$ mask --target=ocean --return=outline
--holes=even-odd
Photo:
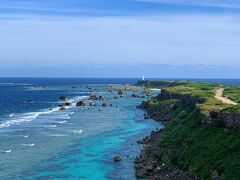
[[[46,78],[42,79],[20,78],[0,78],[0,85],[0,175],[0,179],[97,179],[135,179],[134,172],[133,161],[142,147],[135,142],[140,138],[145,136],[158,127],[162,127],[162,125],[153,121],[147,121],[143,119],[143,112],[135,107],[144,99],[134,98],[131,97],[131,92],[128,92],[122,99],[113,99],[117,92],[108,92],[105,88],[107,83],[114,84],[119,87],[123,83],[134,84],[137,79],[52,79]],[[106,102],[114,105],[111,107],[101,107],[102,101],[96,103],[100,106],[84,107],[80,107],[72,106],[64,110],[59,110],[58,104],[61,103],[60,96],[66,96],[69,98],[68,102],[74,103],[91,95],[89,88],[94,89],[95,93],[110,98]],[[113,159],[115,155],[120,155],[123,161],[115,163]]]
[[[139,153],[142,147],[136,141],[150,134],[151,131],[157,128],[163,128],[163,124],[150,120],[144,120],[144,112],[136,107],[144,100],[149,99],[134,98],[130,95],[134,92],[128,91],[124,98],[114,99],[118,92],[110,92],[106,90],[106,84],[115,84],[115,86],[121,86],[121,84],[132,84],[136,83],[137,79],[83,78],[0,78],[0,179],[45,179],[88,179],[92,180],[113,179],[125,180],[135,179],[134,159]],[[80,100],[85,99],[91,95],[93,88],[95,94],[110,98],[105,101],[97,101],[97,106],[76,107],[74,104]],[[229,85],[240,85],[240,80],[204,80],[193,80],[198,81],[221,83]],[[60,96],[66,96],[73,105],[64,110],[60,110],[57,104],[61,103]],[[114,155],[120,155],[122,159],[120,162],[113,162]],[[114,104],[112,107],[101,107],[102,102]],[[157,91],[152,95],[157,95]]]

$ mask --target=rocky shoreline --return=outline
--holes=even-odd
[[[166,166],[166,157],[164,153],[159,147],[159,143],[161,143],[162,136],[165,129],[155,130],[157,131],[152,131],[150,135],[138,141],[139,144],[143,144],[143,148],[139,156],[135,159],[134,163],[136,171],[136,178],[153,179],[157,179],[190,180],[195,180],[199,179],[199,178],[187,172],[183,172],[183,171]],[[160,121],[166,124],[172,120],[169,115],[169,111],[174,110],[175,107],[173,106],[159,110],[148,102],[144,102],[138,107],[146,111],[145,115],[145,119],[151,118],[157,121]]]

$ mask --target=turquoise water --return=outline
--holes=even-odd
[[[31,80],[18,82],[0,82],[0,92],[2,95],[0,99],[1,110],[0,111],[0,179],[99,179],[135,179],[135,173],[133,163],[134,158],[138,155],[141,148],[135,141],[147,135],[153,130],[158,127],[162,127],[162,125],[153,121],[143,119],[143,112],[135,107],[144,99],[131,98],[131,90],[123,98],[117,99],[113,99],[117,92],[107,92],[102,81],[94,80],[84,82],[74,80],[70,81],[52,80]],[[89,87],[94,88],[97,95],[102,95],[110,98],[105,102],[114,106],[110,107],[101,107],[102,101],[97,101],[97,106],[87,107],[78,107],[74,106],[62,111],[57,108],[59,102],[58,97],[62,95],[67,95],[73,104],[80,99],[83,99],[90,95]],[[116,155],[121,155],[122,161],[114,163],[112,158]],[[32,103],[25,103],[31,98]],[[115,83],[120,86],[118,83],[123,83],[111,81],[111,83]],[[125,83],[132,83],[130,80]]]

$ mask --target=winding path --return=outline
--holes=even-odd
[[[237,103],[225,97],[223,97],[224,89],[225,88],[220,88],[216,90],[215,98],[216,98],[224,103],[232,105],[237,105]]]

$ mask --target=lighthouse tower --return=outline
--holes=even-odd
[[[142,81],[146,80],[145,79],[144,74],[142,77]]]

